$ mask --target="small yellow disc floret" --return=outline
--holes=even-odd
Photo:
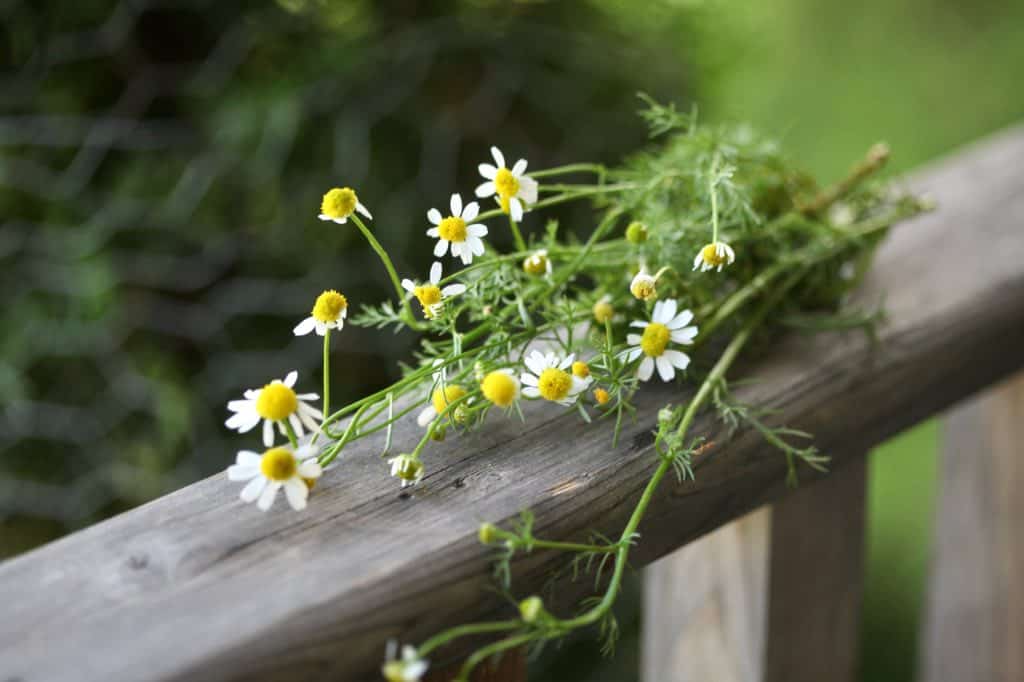
[[[287,481],[295,475],[298,466],[294,455],[287,448],[272,448],[264,453],[260,461],[260,472],[268,479],[279,482]]]
[[[572,363],[571,370],[573,375],[580,378],[586,378],[590,376],[590,369],[587,363],[580,361],[576,361]]]
[[[645,328],[641,338],[640,344],[641,348],[646,355],[650,357],[659,357],[663,355],[670,339],[670,332],[667,326],[656,322],[652,322]]]
[[[321,207],[321,213],[331,219],[341,219],[346,218],[353,214],[356,209],[358,202],[356,194],[351,188],[346,187],[344,188],[334,188],[327,192],[323,197]]]
[[[630,286],[630,290],[634,297],[643,301],[650,301],[657,298],[656,279],[650,275],[642,274],[634,278]]]
[[[261,389],[257,398],[255,408],[260,417],[274,421],[279,421],[285,419],[296,411],[298,407],[298,399],[296,394],[291,388],[278,381],[266,385]]]
[[[606,300],[600,300],[595,303],[592,309],[592,312],[596,322],[603,324],[607,321],[611,320],[614,314],[614,309],[611,303]]]
[[[466,241],[467,235],[467,226],[466,221],[459,217],[450,216],[443,219],[438,226],[438,231],[440,238],[446,241],[458,243]]]
[[[422,306],[425,317],[430,318],[434,315],[434,307],[442,301],[442,293],[439,287],[428,284],[415,287],[413,293]]]
[[[431,398],[434,410],[439,414],[445,411],[451,403],[466,395],[466,391],[459,385],[452,384],[447,386],[443,389],[439,388],[434,391]]]
[[[593,393],[594,398],[598,405],[604,405],[608,403],[610,399],[610,395],[606,389],[600,388],[596,388]]]
[[[494,181],[496,192],[502,199],[506,200],[514,196],[518,193],[520,186],[519,181],[508,168],[499,168],[495,176]]]
[[[499,407],[508,407],[514,402],[518,389],[518,383],[514,378],[505,372],[499,371],[493,371],[486,375],[481,383],[481,390],[485,398]]]
[[[347,307],[347,300],[345,296],[334,290],[328,290],[320,294],[317,298],[311,314],[318,321],[327,323],[331,322],[335,322],[340,318]]]
[[[572,378],[568,372],[555,368],[547,368],[541,374],[538,379],[538,390],[541,396],[546,399],[552,401],[559,401],[566,398],[572,386]]]
[[[728,254],[723,250],[719,251],[715,243],[708,243],[701,251],[701,259],[711,267],[716,267],[726,265],[728,261]]]

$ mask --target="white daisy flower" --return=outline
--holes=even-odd
[[[348,187],[343,188],[334,188],[328,191],[322,198],[321,211],[318,217],[322,220],[334,222],[340,224],[345,224],[350,216],[357,211],[368,219],[372,219],[372,216],[368,210],[358,199],[355,191]]]
[[[382,668],[382,672],[386,682],[419,682],[428,668],[429,662],[419,657],[415,648],[409,645],[402,646],[401,659],[397,659],[397,642],[389,640],[387,646],[386,661]]]
[[[496,196],[503,212],[510,214],[513,220],[520,222],[528,205],[536,203],[538,194],[538,182],[525,174],[528,163],[525,159],[519,159],[511,169],[507,168],[503,154],[498,148],[491,146],[491,153],[496,165],[484,163],[479,165],[478,170],[487,181],[478,186],[475,191],[477,197]]]
[[[315,330],[318,336],[324,336],[329,329],[342,329],[347,315],[347,300],[345,296],[334,290],[328,290],[321,293],[316,300],[310,316],[301,321],[292,331],[297,336],[306,335]]]
[[[465,265],[470,264],[474,256],[481,256],[485,252],[482,238],[488,234],[487,227],[481,223],[471,223],[479,214],[479,204],[474,201],[463,207],[461,195],[456,193],[451,195],[450,204],[451,215],[443,218],[441,212],[435,208],[430,209],[427,214],[428,221],[436,227],[428,229],[426,235],[439,240],[434,249],[434,257],[442,257],[451,245],[452,257],[460,257]]]
[[[571,405],[580,393],[586,389],[592,381],[591,377],[579,377],[570,372],[575,359],[574,353],[561,360],[552,352],[544,353],[534,350],[522,360],[530,372],[521,374],[521,382],[525,386],[522,390],[523,395],[532,398],[540,397],[562,405]]]
[[[692,312],[687,310],[677,313],[677,300],[669,299],[655,303],[651,321],[633,321],[630,326],[644,329],[642,334],[627,334],[628,348],[619,355],[630,362],[643,355],[643,359],[638,367],[637,374],[640,380],[646,381],[650,379],[656,366],[662,381],[671,381],[675,376],[675,369],[685,370],[691,360],[684,352],[668,349],[669,342],[686,345],[691,344],[698,333],[697,326],[685,326],[694,319]]]
[[[429,283],[420,285],[409,279],[404,279],[401,284],[404,289],[415,296],[422,306],[424,316],[429,319],[436,317],[440,314],[447,299],[461,294],[466,291],[466,285],[457,283],[448,285],[443,288],[437,286],[442,277],[442,266],[440,262],[435,261],[430,269]]]
[[[705,245],[697,254],[694,260],[693,270],[700,268],[701,273],[717,267],[717,272],[721,272],[724,266],[732,264],[735,260],[735,252],[729,245],[723,242],[717,241]]]
[[[430,396],[430,404],[420,412],[417,418],[417,424],[424,428],[428,427],[438,415],[445,411],[450,404],[466,395],[466,389],[456,384],[446,385],[443,381],[435,383],[435,387]]]
[[[297,371],[292,371],[283,380],[275,380],[260,389],[245,390],[244,399],[229,401],[227,408],[234,413],[225,423],[227,427],[242,433],[249,432],[263,419],[263,444],[269,448],[274,442],[273,427],[276,422],[281,433],[286,434],[284,423],[286,419],[298,438],[304,434],[304,426],[312,432],[317,431],[319,427],[317,421],[324,417],[321,412],[305,402],[318,400],[319,396],[314,393],[298,394],[293,390],[297,377]]]
[[[646,267],[641,267],[641,270],[635,275],[630,284],[630,291],[633,296],[638,299],[646,302],[657,298],[657,291],[656,287],[657,281],[657,276],[653,276],[647,271]]]
[[[424,473],[424,467],[418,457],[411,454],[404,453],[387,460],[390,467],[390,475],[398,478],[402,481],[401,488],[418,484],[422,478]]]
[[[317,448],[307,445],[293,450],[289,447],[278,447],[269,449],[262,454],[244,450],[237,453],[236,463],[228,468],[227,475],[231,481],[249,481],[240,493],[240,498],[247,503],[255,501],[260,510],[267,511],[272,505],[279,490],[283,488],[289,504],[295,511],[305,509],[310,488],[322,474],[322,469],[316,458]]]

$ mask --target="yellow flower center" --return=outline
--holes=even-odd
[[[582,378],[586,378],[590,376],[590,370],[587,363],[580,361],[575,361],[571,367],[572,374],[577,377]]]
[[[281,421],[296,411],[299,403],[295,392],[280,381],[276,381],[264,386],[257,397],[255,409],[262,418],[274,421]]]
[[[612,318],[614,313],[614,309],[610,302],[606,301],[599,301],[593,305],[592,312],[596,322],[603,324]]]
[[[451,242],[462,242],[466,240],[467,234],[467,224],[462,218],[451,216],[443,219],[438,226],[439,235],[441,239]]]
[[[413,293],[420,303],[423,309],[424,316],[428,318],[434,316],[431,307],[441,302],[442,298],[442,294],[440,288],[434,285],[428,285],[415,286]]]
[[[262,474],[267,478],[273,481],[283,482],[289,480],[295,475],[297,468],[297,463],[293,454],[288,450],[284,448],[272,448],[264,453],[260,461],[260,469]]]
[[[411,455],[400,455],[395,470],[395,475],[402,480],[407,481],[414,481],[418,479],[423,470],[423,465],[419,460]]]
[[[345,296],[334,290],[328,290],[320,294],[317,298],[311,314],[317,320],[323,322],[336,322],[347,307],[347,300]]]
[[[635,279],[630,288],[631,293],[639,300],[648,301],[657,297],[656,282],[653,277],[646,276]]]
[[[646,355],[652,357],[659,357],[664,353],[670,339],[670,331],[664,324],[652,322],[644,330],[640,343],[641,348]]]
[[[443,390],[439,388],[434,391],[431,398],[434,409],[439,414],[446,410],[451,403],[466,395],[466,391],[460,386],[455,384],[446,386]]]
[[[499,168],[495,176],[494,181],[497,195],[504,200],[503,204],[509,199],[518,193],[520,185],[519,181],[508,168]]]
[[[405,682],[406,678],[405,673],[405,667],[403,662],[399,661],[389,661],[384,664],[382,668],[382,673],[386,682]]]
[[[538,384],[538,389],[541,396],[550,401],[559,401],[566,398],[572,386],[572,377],[565,371],[555,368],[548,368],[543,371],[539,377]]]
[[[715,243],[708,243],[701,251],[701,257],[704,262],[711,266],[715,267],[727,264],[728,259],[725,250],[723,249],[720,255],[718,251]]]
[[[321,206],[321,213],[333,219],[348,218],[355,210],[358,202],[356,194],[351,188],[333,188],[324,195]]]
[[[609,402],[610,396],[607,390],[600,388],[594,390],[593,394],[596,402],[600,405],[604,405]]]
[[[485,376],[481,384],[481,389],[485,398],[494,404],[500,407],[507,407],[511,405],[515,399],[518,386],[516,380],[507,373],[499,371],[494,371]]]

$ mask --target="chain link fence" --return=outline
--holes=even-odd
[[[679,100],[685,85],[678,48],[683,27],[677,13],[656,3],[645,17],[630,19],[629,3],[337,2],[291,0],[269,3],[136,0],[26,3],[7,0],[0,42],[0,276],[4,293],[0,401],[0,556],[14,554],[222,469],[243,442],[223,429],[225,401],[295,367],[304,386],[317,390],[319,350],[289,332],[323,288],[339,287],[353,303],[377,301],[389,292],[383,271],[368,265],[369,251],[349,230],[316,220],[320,194],[332,185],[353,184],[375,215],[374,227],[404,273],[425,274],[430,258],[423,217],[428,207],[443,204],[453,188],[472,191],[476,164],[494,143],[539,165],[574,160],[612,161],[642,142],[643,131],[634,116],[636,89]],[[409,353],[414,337],[349,328],[336,341],[337,400],[359,396],[395,377],[395,361]]]

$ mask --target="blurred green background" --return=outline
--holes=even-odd
[[[376,228],[403,272],[426,272],[430,254],[405,237],[422,229],[422,213],[456,187],[474,187],[475,166],[492,143],[539,166],[579,160],[613,162],[645,141],[634,92],[698,107],[704,120],[744,120],[781,137],[793,156],[824,181],[836,177],[879,138],[893,146],[892,172],[905,171],[1024,116],[1019,74],[1024,58],[1024,4],[991,1],[867,0],[856,5],[795,0],[737,3],[688,0],[558,2],[290,0],[276,2],[107,0],[3,2],[0,9],[0,280],[4,293],[0,365],[0,556],[13,555],[223,468],[235,443],[222,427],[224,402],[241,389],[294,368],[313,373],[318,357],[288,333],[320,289],[337,286],[354,301],[375,301],[387,293],[382,273],[362,268],[366,248],[346,230],[327,229],[315,219],[320,193],[335,184],[353,184],[374,212]],[[862,679],[913,680],[918,617],[931,533],[938,428],[925,423],[872,456]],[[393,379],[414,338],[353,329],[342,335],[335,366],[349,369],[339,400],[358,396]],[[621,617],[627,632],[616,660],[600,662],[592,642],[572,642],[537,662],[535,678],[564,680],[635,679],[637,625],[635,581]]]

